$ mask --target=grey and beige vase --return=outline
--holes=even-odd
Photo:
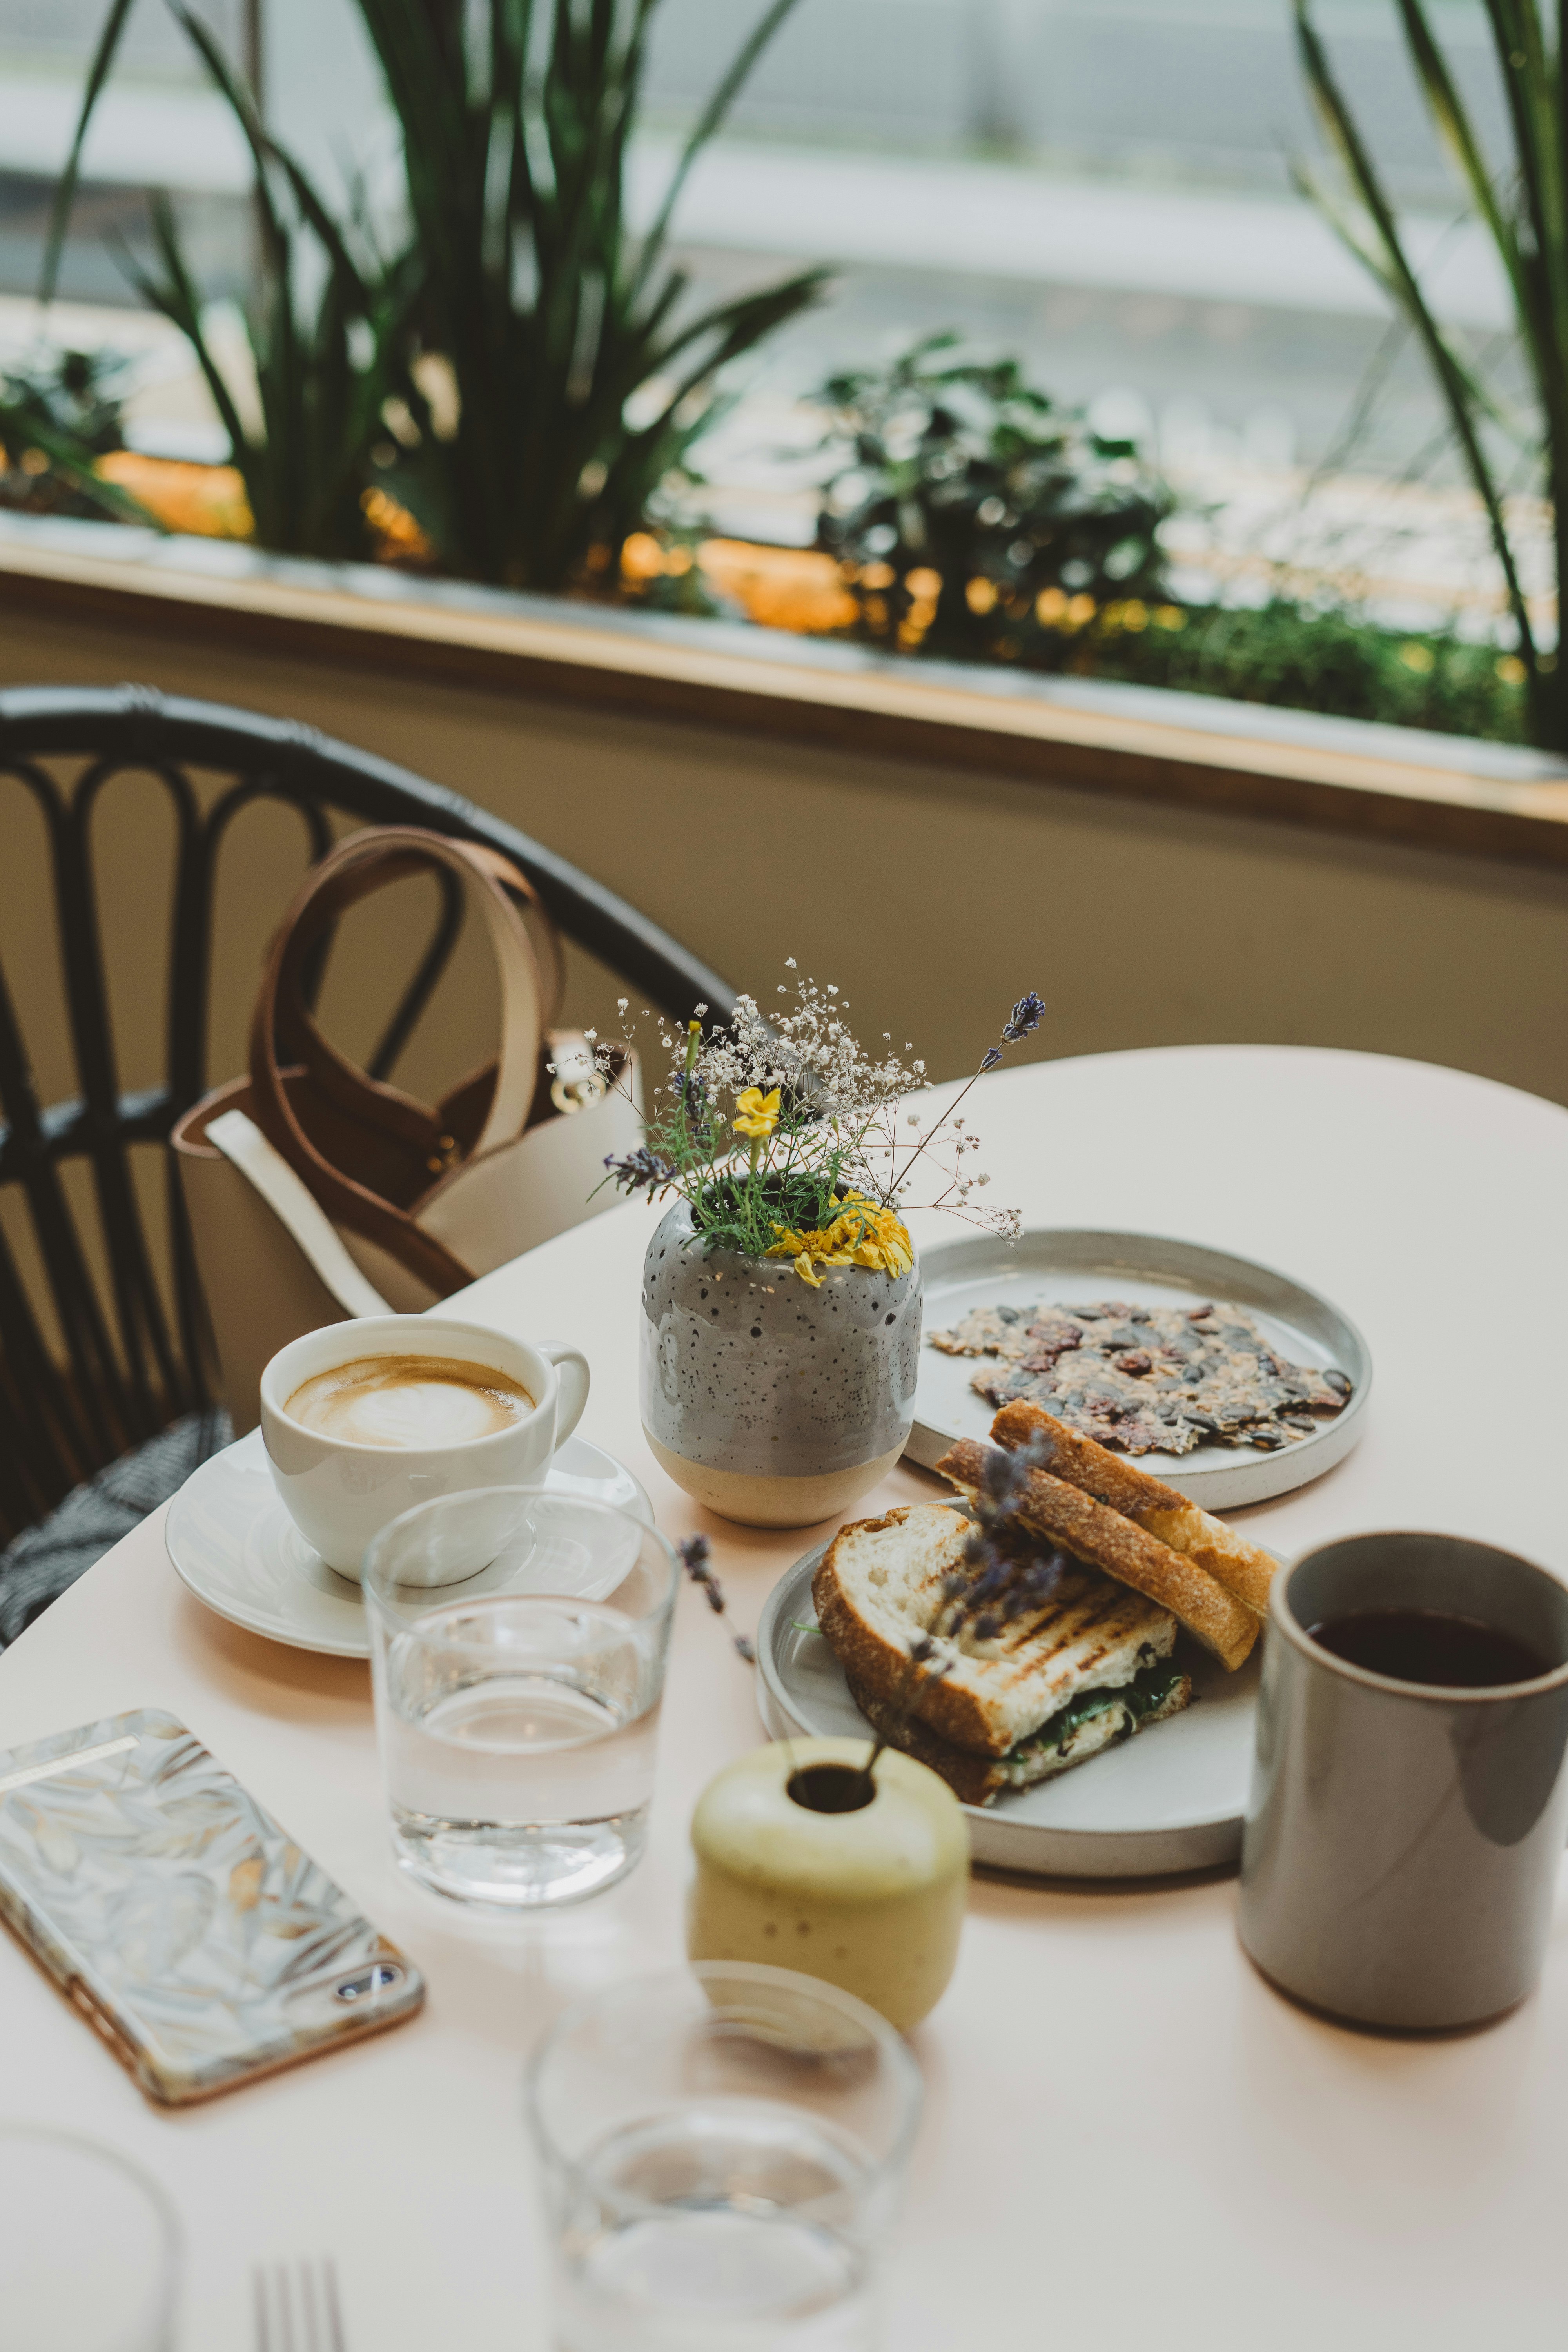
[[[847,1509],[892,1466],[911,1427],[921,1339],[921,1288],[919,1259],[902,1277],[863,1267],[823,1267],[820,1289],[801,1281],[789,1260],[756,1260],[721,1250],[706,1254],[686,1202],[679,1202],[664,1218],[649,1244],[644,1268],[640,1374],[641,1416],[650,1448],[661,1465],[684,1490],[723,1517],[752,1526],[806,1526]]]

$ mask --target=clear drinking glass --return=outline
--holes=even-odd
[[[0,2352],[174,2352],[180,2233],[173,2205],[154,2181],[114,2150],[84,2137],[43,2127],[0,2125]]]
[[[627,1512],[599,1502],[516,1488],[492,1488],[436,1498],[395,1518],[369,1547],[363,1580],[372,1630],[375,1713],[395,1852],[402,1866],[437,1893],[503,1911],[578,1900],[608,1887],[633,1868],[645,1848],[658,1717],[679,1563],[668,1541]],[[488,1567],[459,1582],[439,1583],[444,1552],[470,1550],[476,1516],[496,1547]]]
[[[920,2073],[901,2039],[878,2013],[837,1988],[782,1969],[748,1963],[702,1962],[677,1973],[623,1983],[567,2011],[531,2061],[527,2093],[553,2233],[557,2352],[874,2352],[877,2263],[889,2232],[921,2102]]]

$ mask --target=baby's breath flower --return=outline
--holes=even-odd
[[[885,1055],[860,1045],[848,1024],[849,1003],[837,985],[802,977],[793,957],[785,964],[797,977],[774,991],[787,1000],[765,1018],[752,995],[739,995],[728,1022],[706,1031],[695,1018],[681,1035],[660,1015],[657,1034],[674,1067],[668,1081],[650,1088],[649,1150],[669,1172],[666,1186],[690,1202],[697,1228],[709,1241],[755,1257],[775,1250],[808,1282],[825,1264],[877,1265],[896,1275],[907,1262],[908,1239],[892,1209],[910,1197],[916,1173],[936,1179],[925,1199],[1001,1231],[1007,1214],[971,1208],[975,1179],[963,1165],[980,1143],[955,1108],[925,1117],[907,1108],[910,1096],[931,1086],[924,1060],[905,1063],[884,1031]],[[854,1203],[887,1221],[899,1244],[881,1255],[878,1231],[857,1216],[852,1233],[842,1223]],[[616,1181],[652,1191],[652,1170],[634,1159],[616,1165]],[[1007,1026],[1029,1034],[1040,1000],[1020,998]],[[625,1087],[626,1061],[605,1066],[609,1082]]]

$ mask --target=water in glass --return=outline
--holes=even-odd
[[[618,2129],[587,2156],[581,2178],[581,2208],[570,2215],[561,2245],[557,2282],[558,2341],[563,2352],[869,2352],[875,2337],[869,2263],[851,2226],[865,2189],[865,2166],[853,2150],[798,2108],[762,2101],[694,2102]]]
[[[644,1848],[654,1769],[659,1699],[647,1689],[646,1646],[636,1621],[609,1604],[545,1597],[510,1598],[438,1606],[386,1643],[383,1753],[396,1847],[401,1860],[429,1885],[468,1900],[510,1906],[574,1899],[605,1887],[633,1866]]]

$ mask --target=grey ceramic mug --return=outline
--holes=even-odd
[[[1254,1774],[1244,1839],[1238,1921],[1243,1948],[1279,1989],[1334,2016],[1371,2028],[1432,2031],[1477,2024],[1504,2012],[1533,1989],[1541,1972],[1568,1811],[1568,1588],[1525,1559],[1479,1542],[1436,1535],[1389,1533],[1352,1537],[1305,1554],[1274,1579],[1266,1639]],[[1552,1669],[1531,1682],[1479,1688],[1439,1687],[1397,1680],[1348,1663],[1312,1640],[1307,1628],[1357,1612],[1432,1610],[1479,1621],[1523,1643]]]

